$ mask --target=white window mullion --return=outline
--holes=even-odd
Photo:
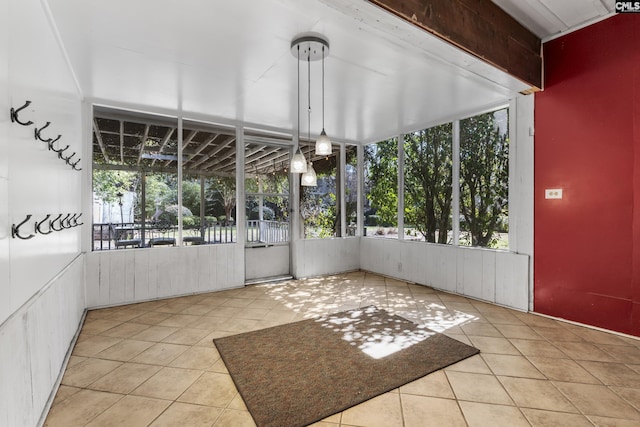
[[[397,161],[398,165],[397,172],[397,199],[398,201],[397,212],[398,240],[404,240],[404,153],[404,143],[403,145],[404,135],[400,134],[397,138]]]
[[[364,225],[364,211],[363,213],[364,205],[364,158],[364,148],[360,143],[357,146],[357,225],[356,236],[363,237]]]
[[[452,134],[452,213],[452,236],[454,246],[459,246],[460,226],[460,121],[456,119],[453,123]]]
[[[183,196],[182,192],[183,170],[183,159],[182,155],[183,151],[183,119],[181,115],[178,118],[178,135],[177,142],[178,140],[177,151],[177,175],[178,183],[177,181],[178,203],[178,232],[176,246],[182,246],[183,230]]]

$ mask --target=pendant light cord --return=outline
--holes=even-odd
[[[310,116],[311,112],[310,99],[310,91],[311,93],[310,84],[311,81],[310,76],[310,56],[311,46],[309,47],[308,58],[308,141],[309,151],[310,157],[309,162],[311,162],[311,156],[310,123]]]
[[[297,50],[298,61],[297,68],[297,135],[298,139],[297,143],[298,147],[298,150],[300,150],[300,46],[298,43]]]
[[[324,50],[325,52],[325,47],[323,44],[322,49],[322,129],[324,132],[324,127],[325,105],[325,70],[324,61],[325,55]]]

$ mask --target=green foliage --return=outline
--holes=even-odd
[[[429,242],[447,243],[448,237],[448,232],[451,228],[452,192],[452,124],[448,123],[405,135],[404,141],[405,157],[405,222],[413,225],[424,237]]]
[[[321,194],[315,192],[315,187],[302,187],[301,204],[300,209],[304,224],[304,234],[305,238],[325,238],[335,236],[335,232],[337,221],[336,196],[335,193]]]
[[[200,226],[200,217],[198,216],[183,216],[183,228],[199,228]]]
[[[158,221],[166,223],[173,225],[178,225],[178,214],[179,210],[178,205],[168,205],[170,206],[165,206],[163,211],[158,217]],[[192,217],[193,215],[191,211],[187,207],[183,206],[182,208],[183,222],[186,217]]]
[[[464,218],[461,229],[469,232],[471,236],[471,245],[476,246],[491,246],[497,244],[494,234],[499,228],[505,228],[500,225],[502,219],[508,215],[508,183],[509,173],[508,169],[509,143],[506,128],[506,123],[499,123],[496,118],[504,115],[505,109],[497,112],[492,112],[472,117],[461,121],[460,154],[461,158],[460,171],[460,211]],[[502,132],[499,125],[503,126]]]
[[[206,212],[216,214],[220,217],[219,212],[224,212],[224,219],[219,221],[224,225],[231,225],[232,221],[232,211],[234,210],[236,203],[236,198],[235,177],[211,177],[207,179],[205,189],[205,196],[208,202],[212,202],[214,209],[212,210],[206,210]]]
[[[111,203],[120,201],[117,194],[129,191],[135,192],[137,190],[139,183],[139,179],[137,174],[132,172],[108,170],[103,170],[95,169],[93,172],[93,191],[98,198],[105,202]]]
[[[146,186],[145,217],[153,219],[158,219],[167,206],[173,205],[177,204],[177,188],[176,177],[171,174],[163,174],[155,173],[146,175]]]
[[[183,206],[187,207],[193,212],[200,213],[200,182],[199,178],[197,179],[187,179],[183,180],[182,187],[182,198]]]
[[[397,226],[397,208],[398,204],[397,185],[397,138],[392,138],[388,140],[366,146],[364,151],[365,157],[365,176],[368,188],[367,197],[370,203],[371,208],[379,218],[379,225],[388,226]]]

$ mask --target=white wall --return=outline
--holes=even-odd
[[[214,291],[244,286],[244,246],[240,244],[209,245],[102,251],[89,252],[85,255],[86,265],[86,288],[88,308],[117,305],[174,296]]]
[[[53,388],[57,384],[62,366],[83,314],[85,305],[83,280],[84,272],[82,254],[75,259],[32,298],[0,326],[0,426],[35,426],[42,415]]]
[[[275,245],[267,247],[247,247],[245,250],[245,280],[247,281],[272,277],[290,275],[290,247],[287,243],[286,245]]]
[[[523,310],[528,310],[528,293],[529,259],[528,255],[516,254],[511,252],[417,242],[365,237],[360,241],[360,268],[364,270],[476,298]]]
[[[84,308],[83,265],[80,249],[81,226],[46,235],[37,235],[27,241],[11,237],[11,226],[20,222],[29,214],[33,217],[20,229],[23,235],[34,233],[34,221],[44,219],[47,214],[81,213],[81,186],[82,172],[74,171],[47,148],[46,143],[34,139],[34,129],[50,121],[51,125],[41,133],[44,140],[62,134],[60,142],[71,147],[64,154],[81,153],[81,97],[43,5],[39,0],[0,0],[0,178],[0,426],[36,426],[58,377],[66,354],[79,325]],[[9,120],[10,107],[20,108],[27,99],[33,103],[19,114],[20,121],[33,121],[34,125],[22,126]],[[78,167],[84,167],[84,159]]]
[[[360,268],[360,238],[349,237],[347,238],[315,239],[306,239],[296,240],[292,242],[293,261],[292,274],[296,277],[309,277],[321,275],[357,270]]]

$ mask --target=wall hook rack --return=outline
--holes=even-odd
[[[31,219],[32,215],[28,214],[24,220],[17,225],[13,224],[11,230],[12,238],[16,238],[16,237],[23,240],[27,240],[33,238],[35,234],[32,234],[28,236],[24,236],[20,235],[20,227],[22,226]]]
[[[33,122],[32,121],[22,122],[18,117],[18,113],[22,110],[28,107],[31,103],[32,102],[27,100],[23,106],[17,109],[12,108],[10,109],[11,121],[19,124],[23,126],[28,126],[33,124]]]
[[[56,221],[60,220],[63,214],[59,214],[57,217],[49,222],[49,228],[54,231],[62,231],[63,229],[61,222],[60,223],[60,228],[57,228],[54,226]]]
[[[47,214],[45,218],[42,221],[38,222],[36,220],[35,227],[35,232],[41,234],[46,235],[51,233],[54,231],[51,229],[47,230],[46,232],[41,230],[41,225],[50,218],[51,214]]]

